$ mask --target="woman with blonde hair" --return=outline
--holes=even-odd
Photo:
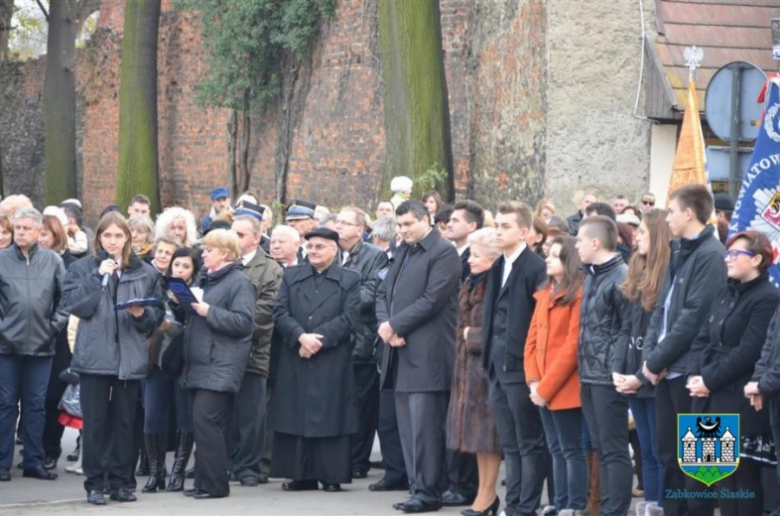
[[[483,303],[487,282],[487,274],[493,263],[502,253],[496,241],[495,230],[491,228],[482,228],[469,235],[470,252],[469,263],[471,273],[462,284],[459,296],[459,315],[457,331],[457,352],[447,422],[447,447],[459,452],[476,454],[479,476],[479,489],[471,508],[461,512],[467,516],[474,516],[498,512],[499,499],[496,493],[496,483],[501,461],[501,447],[489,399],[489,388],[482,366],[482,335]]]
[[[233,231],[216,229],[209,232],[202,240],[202,268],[194,283],[204,292],[199,301],[191,306],[196,315],[189,316],[184,338],[184,371],[182,376],[187,392],[196,448],[195,457],[195,487],[184,494],[199,499],[225,497],[229,495],[229,452],[226,437],[235,393],[239,390],[250,354],[254,323],[255,289],[250,279],[244,274],[238,237]]]
[[[131,231],[131,246],[134,253],[139,258],[148,262],[152,257],[155,228],[154,223],[149,217],[143,216],[135,216],[128,219],[127,223]]]
[[[536,209],[535,213],[535,217],[541,218],[545,223],[549,223],[550,218],[556,213],[554,204],[548,200],[543,200],[538,203]]]
[[[195,247],[198,242],[198,236],[196,220],[194,214],[190,211],[180,207],[174,206],[165,209],[157,218],[155,226],[155,241],[162,236],[169,235],[175,238],[182,247]]]

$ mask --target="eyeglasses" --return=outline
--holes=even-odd
[[[341,220],[337,219],[335,223],[337,224],[335,225],[345,225],[354,226],[356,227],[361,225],[343,220]]]
[[[641,201],[643,205],[654,206],[655,202],[653,201],[643,200]]]
[[[755,252],[737,249],[733,249],[723,252],[724,260],[735,260],[739,255],[743,255],[751,257],[755,256]]]

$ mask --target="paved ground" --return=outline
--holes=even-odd
[[[19,469],[12,470],[13,480],[9,483],[0,483],[0,516],[18,516],[79,514],[90,515],[114,514],[124,516],[183,515],[193,516],[206,515],[321,515],[380,515],[395,516],[401,514],[392,509],[392,504],[406,499],[403,492],[375,493],[368,491],[367,486],[381,477],[382,470],[371,470],[368,480],[356,480],[353,484],[343,486],[346,491],[339,493],[312,492],[296,493],[286,493],[281,490],[281,480],[272,480],[269,484],[253,488],[246,488],[232,483],[230,498],[198,501],[185,497],[180,493],[138,494],[138,502],[123,504],[109,501],[109,505],[102,507],[91,506],[85,502],[82,484],[84,477],[66,473],[63,468],[69,464],[63,458],[55,471],[61,476],[57,481],[49,482],[23,478]],[[63,440],[64,456],[75,447],[76,432],[68,429]],[[445,508],[439,514],[459,515],[461,508]],[[378,450],[374,449],[375,457],[371,460],[378,459]],[[503,498],[503,488],[499,494]]]

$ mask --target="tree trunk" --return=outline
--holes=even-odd
[[[231,110],[227,125],[229,138],[228,143],[228,151],[227,176],[230,182],[231,196],[232,199],[236,199],[240,195],[239,188],[239,183],[237,174],[236,159],[237,133],[237,110]]]
[[[11,33],[11,24],[14,7],[14,0],[0,0],[0,64],[7,56],[9,42]]]
[[[244,99],[244,103],[242,113],[242,129],[240,145],[240,152],[239,156],[240,160],[241,178],[240,186],[241,190],[238,195],[246,192],[249,188],[250,180],[249,153],[249,149],[251,134],[251,115],[247,92]]]
[[[383,175],[383,192],[387,193],[392,176],[406,175],[415,179],[435,164],[446,169],[449,178],[438,186],[443,198],[452,199],[452,157],[450,145],[448,109],[441,36],[439,0],[417,0],[411,1],[379,0],[379,28],[384,95],[384,122],[386,137],[386,160]]]
[[[134,195],[146,194],[152,202],[152,213],[160,213],[158,158],[157,87],[157,54],[159,21],[161,8],[161,0],[134,0],[126,3],[121,58],[120,89],[119,167],[117,182],[117,204],[123,207],[128,205]]]
[[[47,55],[44,91],[45,165],[45,204],[57,204],[65,199],[77,197],[76,124],[75,118],[76,106],[75,76],[76,56],[75,42],[81,24],[75,17],[78,0],[51,1],[47,42]]]

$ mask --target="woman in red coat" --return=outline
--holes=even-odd
[[[580,511],[586,510],[588,482],[588,465],[582,440],[583,417],[581,407],[579,376],[577,370],[577,353],[583,274],[580,269],[581,265],[575,246],[576,238],[568,237],[556,237],[551,246],[546,260],[548,280],[535,295],[537,301],[526,343],[524,363],[526,380],[530,388],[532,401],[539,406],[547,442],[553,461],[555,492],[554,506],[559,513],[565,509]]]
[[[457,333],[457,353],[447,423],[448,448],[461,452],[476,453],[479,477],[479,490],[471,508],[461,512],[466,516],[474,516],[498,512],[499,499],[496,493],[496,484],[501,461],[501,448],[489,399],[489,389],[482,365],[482,338],[483,300],[486,286],[487,272],[501,253],[495,239],[495,230],[491,228],[482,228],[469,235],[470,252],[469,263],[472,274],[463,282],[459,297],[459,315]]]

